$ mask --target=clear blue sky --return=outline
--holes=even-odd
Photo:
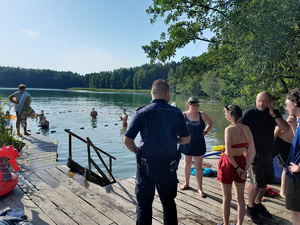
[[[109,71],[123,67],[127,68],[149,63],[148,59],[141,46],[149,44],[151,40],[159,39],[161,32],[167,29],[162,19],[153,25],[149,22],[151,17],[145,11],[153,2],[149,0],[0,0],[0,66],[6,66],[39,69],[47,69],[76,72],[80,74],[103,71]],[[179,61],[184,56],[197,56],[207,50],[207,44],[198,42],[177,51],[177,56],[170,60]]]

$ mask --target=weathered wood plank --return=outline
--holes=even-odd
[[[78,211],[82,213],[87,217],[91,219],[99,225],[101,220],[101,224],[111,224],[112,222],[111,220],[103,215],[87,202],[80,196],[76,195],[65,186],[57,180],[50,174],[45,171],[39,171],[35,173],[35,174],[51,187],[53,191],[54,190],[59,194],[65,198],[71,204],[77,208],[73,211],[77,214]],[[88,223],[89,220],[83,222]],[[94,222],[90,223],[88,224],[94,224],[92,223]]]
[[[100,194],[102,199],[106,201],[110,204],[115,207],[128,216],[129,216],[134,219],[135,219],[136,210],[135,204],[137,203],[131,201],[132,199],[130,195],[127,195],[126,190],[120,194],[116,194],[113,190],[111,191],[87,181],[86,181],[84,177],[76,175],[71,172],[69,172],[69,168],[65,166],[61,166],[56,168],[65,175],[69,173],[74,181],[80,181],[77,183],[80,183],[84,188],[88,188],[91,192],[99,193]],[[60,179],[58,174],[55,175],[51,172],[53,176],[54,176],[58,179]],[[62,180],[63,181],[64,177]],[[126,197],[128,196],[129,198]]]
[[[15,208],[19,208],[23,209],[25,214],[29,219],[31,221],[35,224],[42,225],[51,224],[55,224],[49,217],[49,216],[44,213],[23,191],[18,187],[20,186],[16,186],[12,192],[5,196],[6,198],[11,200],[15,205],[15,207],[11,206],[10,208],[14,209]]]
[[[75,203],[74,199],[78,198],[78,196],[72,195],[71,197],[70,192],[71,191],[66,191],[65,193],[61,195],[57,190],[54,191],[52,187],[51,187],[46,183],[39,177],[34,173],[29,174],[31,175],[26,176],[26,179],[30,181],[39,191],[39,192],[43,194],[54,204],[55,204],[58,209],[62,211],[69,217],[77,223],[80,224],[85,224],[83,223],[92,224],[99,224],[95,221],[94,221],[79,209],[82,207],[85,207],[85,204],[82,205],[78,204],[73,204]]]
[[[66,177],[65,180],[64,184],[72,191],[77,195],[82,197],[100,212],[117,223],[124,224],[131,224],[135,222],[130,217],[123,213],[115,207],[108,203],[105,198],[107,198],[107,194],[105,195],[101,194],[99,191],[95,192],[94,190],[94,192],[88,189],[85,189],[78,183],[73,179],[69,177]],[[47,170],[52,176],[58,179],[61,177],[61,170],[60,172],[56,169],[52,168],[52,169]],[[98,190],[103,189],[102,187],[98,186]]]
[[[27,193],[28,197],[43,211],[47,213],[48,214],[50,218],[54,218],[56,224],[62,224],[60,225],[69,224],[75,224],[75,221],[73,220],[69,217],[55,205],[42,193],[31,184],[28,180],[21,176],[20,175],[18,184],[21,189],[22,189],[24,193]]]

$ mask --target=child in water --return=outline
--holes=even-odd
[[[126,111],[126,109],[123,109],[123,114],[124,115],[120,116],[120,120],[123,122],[123,127],[127,127],[128,114],[127,116]]]

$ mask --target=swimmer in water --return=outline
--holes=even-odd
[[[49,122],[46,118],[45,116],[43,119],[43,120],[39,126],[43,129],[49,129]]]
[[[96,110],[95,112],[95,108],[92,108],[92,112],[91,110],[90,115],[93,119],[96,119],[98,115],[97,112]]]
[[[124,115],[120,116],[120,120],[123,122],[123,127],[127,127],[128,114],[127,116],[126,111],[126,109],[123,109],[123,114]]]

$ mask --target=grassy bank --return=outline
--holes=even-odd
[[[150,93],[150,90],[142,90],[126,89],[106,89],[90,88],[84,88],[78,87],[74,87],[72,88],[68,88],[68,90],[86,90],[91,91],[108,92],[118,92],[135,93]]]

